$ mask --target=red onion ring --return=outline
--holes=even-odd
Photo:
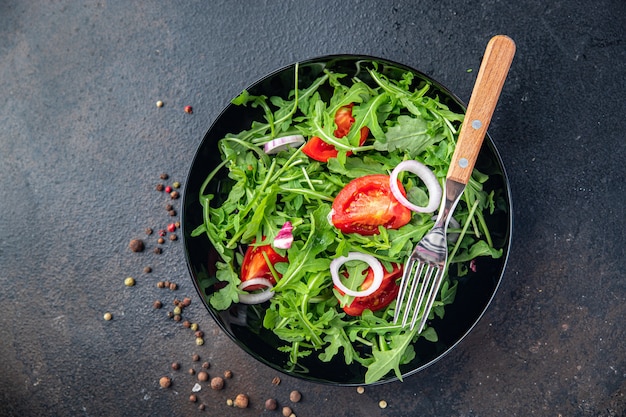
[[[442,193],[442,189],[434,173],[426,165],[414,160],[408,160],[402,162],[395,167],[390,176],[390,187],[393,194],[400,203],[411,210],[420,213],[428,213],[433,212],[438,208],[441,201]],[[397,179],[400,172],[407,171],[418,176],[426,186],[429,194],[429,202],[427,206],[421,207],[413,204],[400,192]]]
[[[265,278],[260,278],[256,277],[258,278],[253,278],[240,283],[238,287],[240,290],[244,290],[249,287],[255,285],[262,285],[268,288],[258,293],[239,294],[239,302],[245,304],[258,304],[266,301],[270,299],[274,296],[274,292],[272,290],[273,286],[269,280]]]
[[[279,152],[287,149],[291,147],[296,147],[305,143],[305,138],[301,135],[290,135],[288,136],[280,137],[265,143],[264,148],[264,152],[268,154],[275,154]]]
[[[351,252],[346,256],[342,256],[333,260],[330,265],[330,270],[334,285],[345,294],[354,297],[363,297],[373,294],[382,284],[384,273],[382,265],[378,259],[371,255],[358,252]],[[339,274],[339,269],[342,265],[351,260],[359,260],[367,263],[372,268],[374,275],[373,282],[368,289],[361,291],[355,291],[348,288],[342,283]]]

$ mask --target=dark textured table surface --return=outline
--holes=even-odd
[[[264,400],[272,396],[299,416],[626,416],[626,282],[624,278],[624,195],[626,111],[626,4],[623,0],[521,1],[468,0],[464,1],[169,1],[165,2],[0,0],[0,358],[0,416],[109,416],[280,415],[280,411],[263,411]],[[164,208],[169,198],[155,190],[156,183],[182,182],[204,133],[230,99],[262,75],[292,62],[324,54],[347,53],[369,54],[405,63],[435,77],[467,102],[486,41],[496,33],[507,33],[517,42],[518,51],[490,128],[508,171],[514,204],[513,246],[504,279],[488,311],[471,334],[458,347],[430,368],[405,380],[367,388],[364,393],[303,382],[283,375],[280,386],[270,382],[278,374],[242,352],[217,328],[204,309],[187,273],[181,241],[164,243],[162,255],[152,253],[157,237],[144,235],[147,227],[159,230],[172,220]],[[234,373],[223,391],[200,390],[198,404],[187,400],[195,381],[186,371],[210,361],[209,374]],[[175,298],[192,298],[183,315],[205,332],[205,344],[197,347],[192,331],[165,316]],[[250,395],[249,409],[229,408],[225,403],[239,393]],[[149,247],[142,254],[128,251],[128,242],[134,237],[144,238]],[[174,379],[171,389],[160,389],[158,379],[166,374]],[[179,285],[175,291],[157,288],[155,282],[168,280]],[[289,391],[300,390],[303,399],[295,405],[289,402]],[[129,275],[137,279],[134,288],[123,285]],[[155,299],[163,301],[163,309],[153,309]],[[172,361],[181,363],[180,371],[170,369]],[[193,105],[193,114],[184,113],[184,106]]]

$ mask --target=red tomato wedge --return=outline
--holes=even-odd
[[[338,153],[337,149],[331,144],[325,142],[317,136],[312,136],[302,148],[303,153],[315,160],[322,162],[326,162],[331,158],[337,157]],[[333,135],[338,138],[345,137],[349,132],[351,127],[355,120],[352,116],[352,104],[350,105],[341,107],[335,114],[335,119],[336,129]],[[363,145],[369,134],[369,128],[363,127],[360,131],[361,134],[359,144]],[[353,154],[348,150],[347,155]]]
[[[250,245],[245,253],[241,268],[240,278],[242,282],[244,282],[253,278],[266,278],[274,285],[277,283],[265,258],[264,253],[271,264],[274,265],[280,262],[287,262],[288,258],[279,254],[269,245],[254,246]],[[265,288],[263,285],[252,285],[246,288],[246,291],[253,291]]]
[[[364,310],[368,309],[372,311],[377,311],[387,306],[397,297],[399,290],[399,285],[396,281],[402,276],[403,270],[403,265],[394,263],[393,268],[391,272],[385,271],[381,286],[372,294],[362,297],[355,297],[350,304],[343,307],[345,313],[352,316],[360,316]],[[374,274],[371,268],[370,268],[364,281],[359,290],[365,291],[372,283],[374,278]],[[338,289],[336,290],[340,293],[343,293]]]
[[[333,225],[345,233],[358,233],[362,235],[373,235],[379,233],[378,227],[382,226],[388,229],[396,229],[403,226],[411,220],[411,211],[400,203],[394,196],[390,187],[390,176],[382,174],[374,174],[357,178],[351,181],[338,193],[333,202],[331,220]],[[398,182],[400,191],[403,195],[407,195],[402,185]]]

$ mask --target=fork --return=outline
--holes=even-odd
[[[422,332],[435,302],[444,277],[448,259],[446,232],[450,218],[471,176],[479,152],[515,53],[515,42],[505,35],[498,35],[491,38],[486,48],[452,158],[444,186],[442,200],[437,218],[433,227],[417,244],[405,264],[393,320],[395,325],[402,316],[401,326],[406,327],[409,323],[409,328],[413,331],[419,317],[418,333]]]

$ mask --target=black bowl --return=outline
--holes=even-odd
[[[188,174],[183,197],[182,223],[183,237],[187,263],[193,281],[208,311],[225,333],[240,347],[261,362],[283,373],[310,381],[341,386],[363,385],[366,369],[359,364],[347,365],[339,358],[327,363],[321,362],[314,354],[300,361],[295,369],[288,365],[288,355],[276,349],[283,344],[272,332],[247,325],[258,321],[258,311],[249,307],[238,307],[245,309],[248,317],[246,323],[242,325],[231,311],[217,311],[208,303],[213,291],[198,284],[200,280],[212,274],[218,257],[206,236],[191,237],[191,233],[203,220],[202,209],[198,197],[201,186],[208,174],[221,162],[217,142],[228,133],[234,133],[249,128],[253,120],[259,120],[261,113],[249,107],[229,104],[219,115],[205,135],[197,151]],[[475,168],[491,174],[485,188],[499,191],[505,201],[506,209],[486,218],[496,246],[503,248],[503,255],[498,259],[483,257],[478,259],[477,271],[460,278],[455,302],[446,307],[445,317],[432,323],[440,339],[435,343],[419,338],[415,345],[416,356],[411,362],[400,367],[403,378],[416,373],[439,360],[457,345],[474,327],[489,305],[500,283],[505,267],[511,242],[512,214],[509,184],[501,158],[490,136],[486,136]],[[464,113],[465,105],[444,86],[420,72],[401,64],[370,56],[334,55],[311,59],[299,63],[299,81],[301,86],[308,85],[326,69],[358,77],[366,83],[370,76],[365,69],[377,62],[379,72],[392,79],[398,79],[402,73],[409,71],[415,74],[414,82],[422,80],[433,84],[429,94],[436,96],[453,111]],[[246,89],[252,94],[279,95],[285,97],[294,85],[294,63],[267,75]],[[397,380],[396,376],[391,373],[375,384]]]

